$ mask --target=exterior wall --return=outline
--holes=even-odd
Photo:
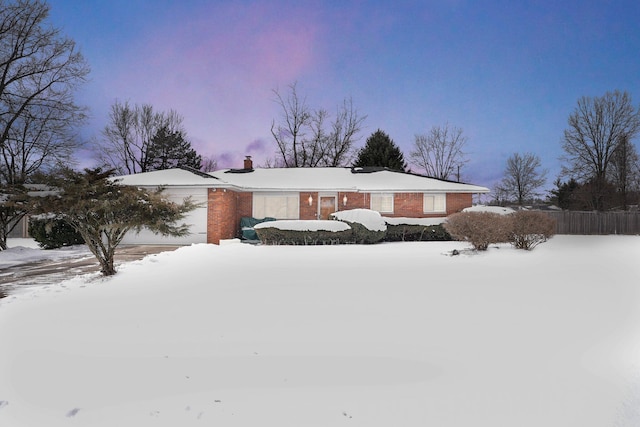
[[[370,209],[370,201],[368,193],[347,192],[338,192],[338,210],[347,210],[361,208]],[[345,195],[347,198],[347,202],[345,206],[344,202]]]
[[[423,213],[423,193],[394,193],[394,214],[386,213],[382,216],[397,217],[412,217],[417,218],[442,217],[444,213]],[[338,198],[339,206],[339,210],[355,209],[358,208],[370,209],[370,193],[340,192]],[[446,193],[446,214],[447,216],[460,211],[465,208],[472,206],[472,193]],[[343,197],[347,195],[347,205],[343,206]]]
[[[394,193],[394,214],[385,214],[385,216],[404,217],[409,217],[416,218],[432,216],[442,216],[442,214],[425,214],[423,211],[423,201],[424,197],[423,193]]]
[[[318,192],[301,192],[299,195],[299,219],[304,220],[314,220],[318,218],[318,213],[319,209],[318,205],[319,201],[319,196]],[[308,201],[310,195],[313,198],[311,206]]]
[[[447,216],[461,211],[465,208],[472,206],[472,193],[447,193],[446,198],[446,202]]]
[[[242,217],[253,217],[253,210],[252,206],[253,202],[253,192],[243,193],[235,193],[237,198],[237,209],[235,218],[236,224],[236,228],[239,230],[240,221]]]
[[[233,191],[222,189],[208,189],[208,196],[207,234],[207,243],[219,244],[221,239],[228,239],[236,237],[239,223],[236,220],[238,209],[238,200],[237,193]]]
[[[240,218],[252,216],[252,208],[253,192],[238,192],[221,189],[208,189],[207,242],[217,244],[223,239],[229,239],[238,237]],[[392,217],[412,217],[416,218],[441,217],[443,213],[423,213],[423,193],[394,193],[394,214],[383,214]],[[370,193],[338,192],[338,210],[345,210],[361,208],[370,209]],[[317,219],[319,198],[318,192],[301,192],[299,196],[299,219],[304,220],[310,220]],[[446,198],[447,216],[472,206],[472,193],[447,193]],[[312,204],[307,203],[310,195],[313,199]],[[343,204],[345,195],[347,199],[347,205]]]

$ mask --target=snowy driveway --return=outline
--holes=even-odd
[[[87,247],[83,245],[47,251],[35,248],[29,241],[26,246],[19,246],[11,248],[0,256],[0,298],[38,286],[45,286],[60,283],[76,276],[100,272],[99,263]],[[115,266],[128,262],[139,260],[148,255],[175,250],[178,246],[158,245],[126,245],[116,249]]]

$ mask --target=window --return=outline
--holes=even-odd
[[[424,194],[423,209],[424,213],[441,212],[446,212],[446,194]]]
[[[377,211],[381,213],[393,213],[394,209],[393,198],[393,193],[372,193],[371,196],[371,210]]]
[[[275,195],[253,194],[253,217],[258,218],[272,217],[278,219],[299,219],[299,198],[298,194],[281,194]]]

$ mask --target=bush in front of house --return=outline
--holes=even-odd
[[[469,242],[477,251],[483,251],[487,249],[490,244],[501,243],[507,243],[511,241],[512,229],[512,222],[511,215],[503,215],[492,212],[477,211],[479,212],[462,212],[451,215],[443,227],[454,239]]]
[[[387,227],[385,222],[379,212],[366,209],[354,209],[352,210],[338,211],[331,214],[330,218],[346,223],[352,228],[353,243],[364,244],[372,244],[380,242],[385,238]]]
[[[530,250],[539,244],[545,242],[555,234],[556,223],[554,219],[542,212],[526,211],[522,210],[510,215],[512,227],[510,241],[513,246],[518,249]]]
[[[446,230],[442,224],[427,225],[409,224],[391,224],[387,223],[387,229],[385,239],[387,241],[448,241],[453,240],[450,234]]]
[[[321,230],[313,231],[285,230],[273,228],[263,228],[255,231],[261,243],[269,245],[323,245],[353,243],[353,239],[351,230],[346,231],[334,232]]]
[[[29,221],[29,226],[28,230],[29,234],[39,245],[42,249],[52,249],[79,244],[83,244],[84,240],[78,232],[66,222],[59,218],[51,217],[31,217]]]
[[[298,225],[304,221],[293,221],[290,223],[297,223],[295,227],[289,227],[287,222],[279,221],[269,221],[261,224],[255,227],[256,234],[261,243],[269,245],[323,245],[352,243],[354,242],[352,230],[346,225],[339,230],[319,229],[317,226],[320,221],[305,221],[310,225],[315,225],[310,229],[306,230]]]

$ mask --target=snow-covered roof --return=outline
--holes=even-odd
[[[121,176],[115,178],[118,182],[124,185],[141,186],[198,186],[215,187],[220,185],[217,179],[212,176],[202,173],[180,168],[175,168],[171,169],[161,170]]]
[[[210,173],[222,182],[241,189],[253,191],[335,191],[400,192],[445,192],[484,193],[490,190],[484,187],[447,181],[411,174],[386,170],[379,170],[374,172],[354,171],[350,168],[267,168],[265,169],[255,169],[251,172],[235,173],[230,170],[223,170]]]
[[[369,171],[361,169],[341,168],[258,168],[250,170],[224,169],[207,174],[181,169],[171,169],[118,177],[122,184],[142,186],[199,186],[231,188],[241,191],[304,191],[385,192],[486,193],[491,191],[485,187],[436,179],[414,174],[383,170]]]

